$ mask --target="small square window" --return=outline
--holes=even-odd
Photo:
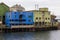
[[[38,17],[35,18],[38,19]]]
[[[47,21],[47,18],[46,19]]]
[[[41,25],[41,22],[38,23]]]
[[[13,23],[12,25],[14,25]]]
[[[30,18],[32,18],[32,16],[27,16]]]
[[[44,22],[42,22],[42,25],[44,25]]]
[[[14,24],[17,25],[19,24]]]
[[[15,21],[20,21],[16,19]]]
[[[15,17],[16,19],[16,14]]]
[[[47,24],[47,22],[44,23]]]
[[[10,14],[9,17],[10,19]]]
[[[15,13],[16,15],[16,12]]]

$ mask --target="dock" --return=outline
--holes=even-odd
[[[5,27],[5,26],[4,24],[1,28],[0,26],[0,32],[6,33],[7,32],[32,32],[45,31],[54,30],[58,30],[58,27],[34,27],[33,25],[27,26],[28,25],[22,26],[24,25],[19,26],[15,27],[17,26],[12,26],[11,28]]]

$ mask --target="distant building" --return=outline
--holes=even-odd
[[[51,15],[51,19],[55,19],[57,17],[55,15]]]
[[[55,15],[51,15],[51,19],[52,25],[56,25],[55,26],[58,24],[58,20],[54,18],[56,18],[56,16]]]
[[[40,26],[45,25],[46,26],[50,24],[51,20],[50,10],[49,12],[48,9],[49,8],[39,8],[39,11],[34,11],[34,19],[35,25],[39,26],[38,25]]]
[[[20,5],[16,5],[18,4],[15,5],[11,7],[10,6],[10,11],[25,11],[25,8]]]
[[[9,11],[9,6],[8,6],[2,2],[1,4],[0,2],[0,23],[1,25],[4,18],[2,17],[6,14],[5,13]]]
[[[60,16],[58,16],[54,19],[58,20],[59,23],[60,21]]]

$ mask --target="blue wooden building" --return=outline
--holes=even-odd
[[[10,26],[17,25],[33,25],[34,21],[33,23],[33,12],[7,12],[5,15],[5,23],[6,25],[12,27]]]

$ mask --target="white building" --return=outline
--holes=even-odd
[[[11,7],[10,6],[10,11],[25,11],[25,8],[20,5],[17,4],[15,5]]]

